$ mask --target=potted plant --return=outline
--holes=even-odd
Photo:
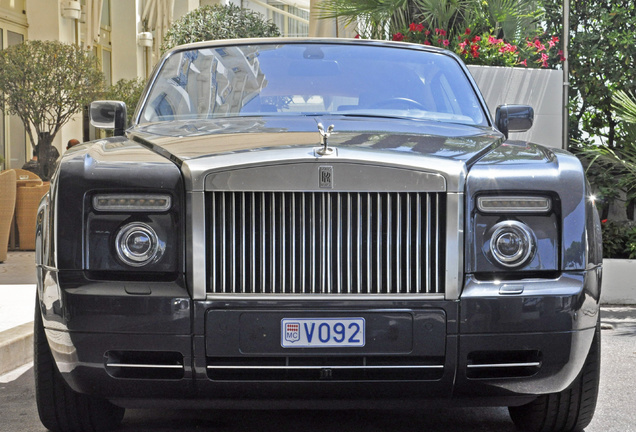
[[[77,46],[54,41],[31,40],[0,51],[0,108],[7,114],[17,115],[23,123],[33,150],[39,149],[38,159],[42,168],[40,177],[47,182],[53,173],[57,153],[52,148],[53,140],[62,127],[100,92],[103,84],[103,77],[95,57]]]

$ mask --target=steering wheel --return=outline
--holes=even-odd
[[[425,110],[425,107],[420,103],[412,99],[404,97],[396,97],[389,99],[380,101],[373,104],[372,108],[384,109],[382,108],[408,109],[406,110],[412,109]]]

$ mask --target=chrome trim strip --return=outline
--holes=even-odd
[[[421,208],[421,198],[420,194],[416,194],[416,205],[418,209],[416,216],[416,256],[415,258],[417,263],[421,262],[422,248],[421,238],[422,232],[422,213],[419,209]],[[416,292],[421,294],[422,290],[422,283],[421,272],[418,271],[416,274]]]
[[[431,259],[430,247],[432,235],[432,230],[431,211],[427,210],[425,217],[425,225],[426,229],[425,236],[425,242],[424,249],[425,257],[424,262],[429,263]],[[432,285],[432,272],[428,271],[426,274],[425,288],[426,292],[430,292]],[[426,208],[429,209],[431,208],[432,202],[430,194],[427,194],[426,199]]]
[[[260,214],[261,222],[261,243],[263,250],[266,244],[266,232],[265,228],[266,224],[266,214],[265,197],[264,193],[261,197],[261,216]],[[266,260],[263,258],[261,261],[261,292],[266,292]]]
[[[292,202],[291,215],[291,226],[292,230],[291,239],[292,239],[291,244],[292,251],[291,252],[291,281],[290,292],[295,293],[297,288],[296,287],[296,223],[296,199],[292,195],[291,204]]]
[[[220,212],[221,212],[219,216],[221,229],[221,234],[220,239],[222,247],[220,251],[225,251],[227,246],[226,229],[226,204],[225,197],[221,194]],[[221,267],[219,272],[220,274],[220,288],[224,293],[227,292],[226,281],[227,266],[226,262],[227,258],[227,253],[221,253]]]
[[[276,286],[276,255],[277,251],[276,242],[276,203],[276,194],[272,191],[271,196],[272,204],[270,214],[270,240],[271,238],[270,245],[270,260],[271,258],[270,267],[271,276],[270,287],[270,292],[274,290]]]
[[[264,158],[269,154],[286,155],[278,161],[256,160],[254,164],[236,166],[237,161],[248,159],[247,155],[236,155],[226,166],[219,166],[217,171],[210,172],[210,168],[215,168],[214,162],[218,159],[227,159],[225,155],[215,155],[213,159],[203,158],[207,163],[201,179],[201,189],[234,192],[246,191],[279,192],[305,192],[318,190],[315,177],[306,174],[316,170],[322,165],[321,158],[309,158],[304,154],[299,153],[302,149],[290,149],[281,154],[279,150],[273,150],[256,152]],[[401,165],[405,162],[403,158],[394,159],[392,155],[386,155],[390,161],[379,160],[372,163],[364,160],[369,154],[361,154],[360,150],[339,149],[339,152],[351,153],[352,161],[339,159],[331,163],[338,182],[330,191],[365,192],[369,191],[382,192],[444,192],[448,189],[447,179],[435,165],[429,168],[418,166],[397,166],[391,164],[399,161]],[[195,165],[199,159],[184,161],[188,164]],[[293,161],[285,161],[291,156],[298,157]],[[419,163],[429,161],[422,158],[417,158]]]
[[[364,294],[262,294],[219,294],[209,293],[205,299],[207,301],[237,301],[241,300],[256,301],[302,301],[357,300],[401,301],[422,300],[428,301],[445,300],[444,294],[430,293],[425,293],[409,295],[407,294],[397,295],[393,293],[381,294],[376,293]]]
[[[372,256],[373,254],[371,241],[367,241],[367,262],[366,266],[367,270],[367,286],[373,286],[372,277]],[[371,216],[371,212],[367,210],[367,238],[370,239],[372,234],[372,230],[371,223],[372,223]],[[372,204],[371,195],[370,193],[367,193],[367,209],[370,209]]]
[[[184,365],[164,365],[142,364],[134,364],[112,363],[107,363],[106,366],[108,367],[131,368],[135,368],[158,369],[184,369]]]
[[[362,229],[362,201],[361,194],[357,192],[357,205],[358,209],[357,218],[357,260],[356,264],[357,274],[357,293],[361,293],[362,289]]]
[[[392,222],[391,199],[390,193],[387,197],[386,223],[387,227],[386,232],[387,232],[386,263],[387,290],[388,293],[392,292],[392,276],[391,259],[392,237]]]
[[[464,193],[448,193],[446,205],[446,242],[445,291],[446,299],[451,300],[455,300],[459,299],[463,279],[464,235]]]
[[[351,294],[352,286],[352,227],[352,221],[351,206],[352,208],[351,194],[347,194],[347,221],[346,219],[347,227],[347,256],[346,260],[347,264],[347,284],[346,288],[348,293]]]
[[[203,192],[188,192],[186,195],[186,210],[187,214],[186,221],[186,253],[189,257],[187,261],[188,288],[194,300],[202,300],[206,298],[206,270],[207,266],[206,257],[206,228],[205,224],[208,219],[205,213],[205,200]]]
[[[470,364],[466,366],[470,369],[487,368],[501,368],[524,367],[540,367],[542,362],[527,362],[525,363],[513,363],[491,364]]]
[[[234,366],[232,365],[228,366],[208,365],[206,369],[229,369],[238,370],[242,369],[249,370],[265,369],[270,370],[311,370],[334,369],[340,369],[344,370],[359,369],[363,370],[366,369],[443,369],[445,365],[410,365],[406,366],[402,365],[398,366],[384,366],[380,365],[376,366]]]

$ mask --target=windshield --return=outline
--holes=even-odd
[[[242,116],[299,115],[340,115],[414,118],[486,126],[487,119],[473,88],[456,60],[442,53],[374,45],[291,43],[289,44],[245,45],[203,48],[173,53],[162,65],[139,117],[139,123],[163,121],[218,118]]]

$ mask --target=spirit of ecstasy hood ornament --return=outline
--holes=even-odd
[[[321,155],[329,155],[335,152],[333,148],[328,147],[328,139],[334,129],[334,125],[330,125],[325,132],[324,127],[322,123],[318,123],[317,126],[319,131],[321,135],[321,143],[324,147],[318,150],[317,149],[317,153]]]

